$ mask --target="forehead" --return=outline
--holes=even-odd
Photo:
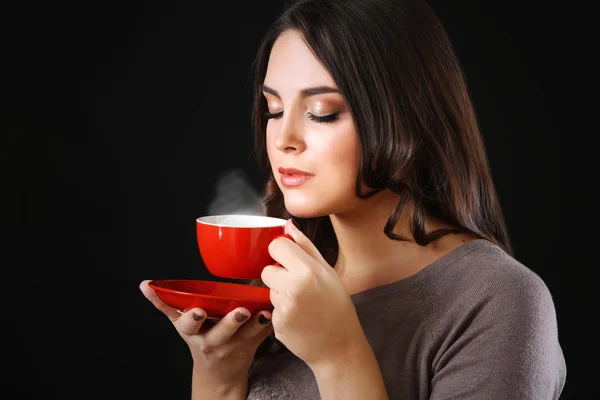
[[[270,55],[264,83],[280,92],[289,92],[302,90],[307,87],[322,86],[327,86],[336,87],[335,82],[323,64],[319,61],[305,42],[300,34],[295,31],[289,30],[282,33],[277,39],[274,44]]]

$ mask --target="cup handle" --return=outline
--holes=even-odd
[[[293,242],[295,242],[292,236],[288,234],[283,234],[276,236],[273,240],[283,237],[284,237],[292,241]],[[272,265],[276,266],[280,266],[282,265],[278,262],[276,262]]]

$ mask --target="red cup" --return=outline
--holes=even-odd
[[[290,237],[284,234],[285,219],[261,216],[243,215],[215,215],[201,217],[196,220],[197,241],[201,257],[209,272],[217,277],[236,279],[259,279],[263,268],[268,265],[276,265],[275,261],[268,252],[268,246],[273,240],[281,236]]]

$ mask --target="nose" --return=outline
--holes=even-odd
[[[280,151],[286,153],[296,151],[303,151],[305,146],[301,131],[302,127],[302,116],[295,115],[291,111],[281,117],[281,121],[278,128],[274,142],[274,146]]]

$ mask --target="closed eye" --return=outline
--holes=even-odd
[[[331,114],[323,116],[317,116],[311,113],[307,113],[307,117],[312,121],[318,123],[326,123],[335,121],[339,115],[339,111]],[[265,112],[264,116],[267,120],[272,119],[276,119],[280,118],[283,114],[283,112],[273,113]]]
[[[308,118],[313,121],[319,123],[324,123],[331,122],[335,121],[338,117],[340,112],[336,112],[331,114],[323,116],[317,116],[311,113],[307,113]]]
[[[275,119],[280,118],[283,114],[283,112],[273,113],[267,112],[266,111],[264,115],[266,119]]]

